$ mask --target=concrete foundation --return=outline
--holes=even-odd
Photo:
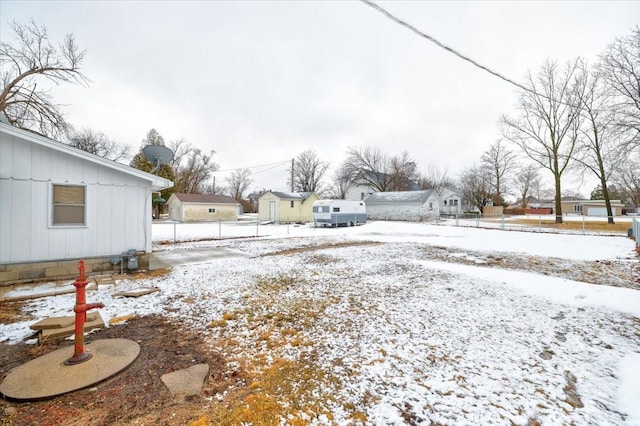
[[[59,280],[72,279],[78,276],[78,263],[79,259],[64,260],[0,265],[0,286],[4,286],[42,281],[54,281]],[[96,258],[85,258],[86,276],[99,275],[112,272],[120,272],[121,265],[112,263],[112,257],[100,257]],[[135,254],[138,264],[137,269],[145,270],[149,268],[149,253]],[[126,258],[125,258],[123,271],[128,271]]]

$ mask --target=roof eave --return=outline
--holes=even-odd
[[[142,179],[150,182],[153,191],[157,191],[173,187],[174,183],[171,181],[112,160],[109,160],[65,144],[25,130],[4,123],[0,123],[0,129],[5,132],[14,136],[28,140],[41,146],[59,151],[71,156],[89,161]]]

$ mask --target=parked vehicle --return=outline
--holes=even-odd
[[[355,226],[366,223],[367,218],[365,202],[361,201],[357,201],[337,199],[327,199],[323,200],[316,200],[313,204],[313,212],[314,222],[316,226],[330,226],[334,227],[341,226]]]

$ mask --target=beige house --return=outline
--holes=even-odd
[[[606,205],[604,200],[589,200],[571,199],[573,200],[562,199],[562,208],[563,214],[573,214],[589,216],[606,217],[607,213]],[[618,216],[622,215],[622,211],[624,204],[619,200],[610,200],[612,209],[612,216]]]
[[[295,193],[286,193],[282,192],[268,191],[261,195],[258,201],[258,216],[260,221],[265,222],[290,223],[301,223],[313,221],[313,202],[320,198],[315,192]]]
[[[185,222],[229,220],[237,220],[241,204],[231,197],[222,195],[175,193],[170,196],[168,202],[169,218],[172,220]]]

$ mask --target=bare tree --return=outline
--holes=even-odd
[[[408,151],[403,151],[400,155],[394,156],[390,158],[389,163],[390,184],[389,189],[391,191],[407,191],[416,189],[419,178],[416,164],[410,157]]]
[[[354,182],[373,189],[378,192],[384,192],[389,191],[392,183],[392,175],[390,172],[390,162],[386,155],[381,152],[379,148],[363,147],[348,147],[347,158],[344,163],[345,171],[352,178]]]
[[[288,183],[292,186],[294,191],[301,192],[314,192],[318,193],[322,191],[322,179],[330,164],[320,160],[317,155],[313,150],[306,150],[300,154],[292,163],[293,171],[289,167],[289,174],[293,179],[293,186],[290,177]]]
[[[326,194],[329,198],[338,199],[346,199],[347,192],[353,183],[353,176],[350,175],[350,169],[344,162],[334,173],[332,182],[326,192]]]
[[[614,172],[612,179],[618,189],[622,191],[635,208],[640,208],[640,155],[634,157],[629,157],[623,162],[621,162]]]
[[[204,191],[209,178],[213,172],[219,168],[217,164],[212,159],[214,151],[207,153],[203,153],[200,149],[189,146],[187,153],[180,158],[181,162],[173,162],[173,169],[175,176],[174,184],[177,192],[190,193],[200,193]]]
[[[347,157],[343,164],[343,175],[352,177],[352,183],[370,188],[377,192],[396,191],[407,191],[419,187],[420,177],[416,164],[406,151],[397,156],[389,156],[383,153],[379,148],[365,147],[349,147]]]
[[[418,181],[418,185],[420,189],[435,189],[437,192],[447,187],[454,187],[455,185],[453,181],[449,178],[447,169],[440,169],[437,165],[433,164],[428,164],[426,172],[422,173]]]
[[[483,206],[489,205],[491,202],[491,176],[487,170],[482,167],[474,166],[466,169],[461,173],[459,180],[460,188],[462,192],[464,199],[474,207],[481,211]]]
[[[68,143],[71,146],[101,157],[116,161],[127,160],[130,156],[130,146],[118,144],[107,137],[104,133],[95,131],[91,129],[86,128],[81,131],[72,131],[69,136]]]
[[[533,161],[552,173],[555,187],[555,209],[556,223],[562,223],[561,178],[571,161],[577,141],[580,121],[580,111],[581,87],[576,80],[580,77],[579,72],[580,60],[575,60],[561,70],[555,62],[546,62],[535,79],[530,73],[525,84],[528,90],[521,90],[518,103],[519,117],[513,118],[505,115],[501,119],[503,134],[506,139],[514,143]]]
[[[243,194],[253,182],[253,181],[250,177],[252,173],[249,169],[237,169],[230,174],[226,179],[230,196],[237,200],[242,200]]]
[[[611,173],[619,161],[620,153],[615,123],[615,115],[611,107],[608,87],[603,84],[602,73],[590,73],[586,66],[582,70],[584,85],[583,95],[580,99],[581,106],[582,124],[574,158],[584,169],[592,173],[598,178],[607,211],[608,223],[614,223],[608,184]]]
[[[37,25],[32,19],[28,24],[12,23],[14,43],[0,42],[0,67],[2,78],[2,89],[0,93],[0,112],[4,113],[10,124],[33,131],[51,138],[60,139],[70,128],[61,111],[61,106],[54,102],[45,82],[52,84],[69,83],[88,84],[88,79],[79,71],[86,52],[79,49],[72,34],[68,34],[60,45],[56,47],[50,43],[46,27]]]
[[[494,206],[505,205],[503,194],[506,190],[509,180],[511,174],[517,165],[517,159],[515,153],[509,150],[503,140],[499,139],[490,146],[488,150],[483,153],[481,158],[483,167],[487,168],[491,177],[490,184],[492,188],[492,198]]]
[[[605,51],[601,56],[598,68],[602,76],[616,95],[614,104],[616,113],[616,124],[620,132],[624,134],[624,141],[627,149],[636,149],[637,153],[640,149],[640,27],[636,27],[630,35],[616,39]]]
[[[537,166],[533,164],[529,164],[520,170],[520,172],[516,173],[512,179],[514,188],[518,193],[522,201],[522,208],[526,208],[528,198],[534,193],[535,193],[540,184],[540,179]]]

